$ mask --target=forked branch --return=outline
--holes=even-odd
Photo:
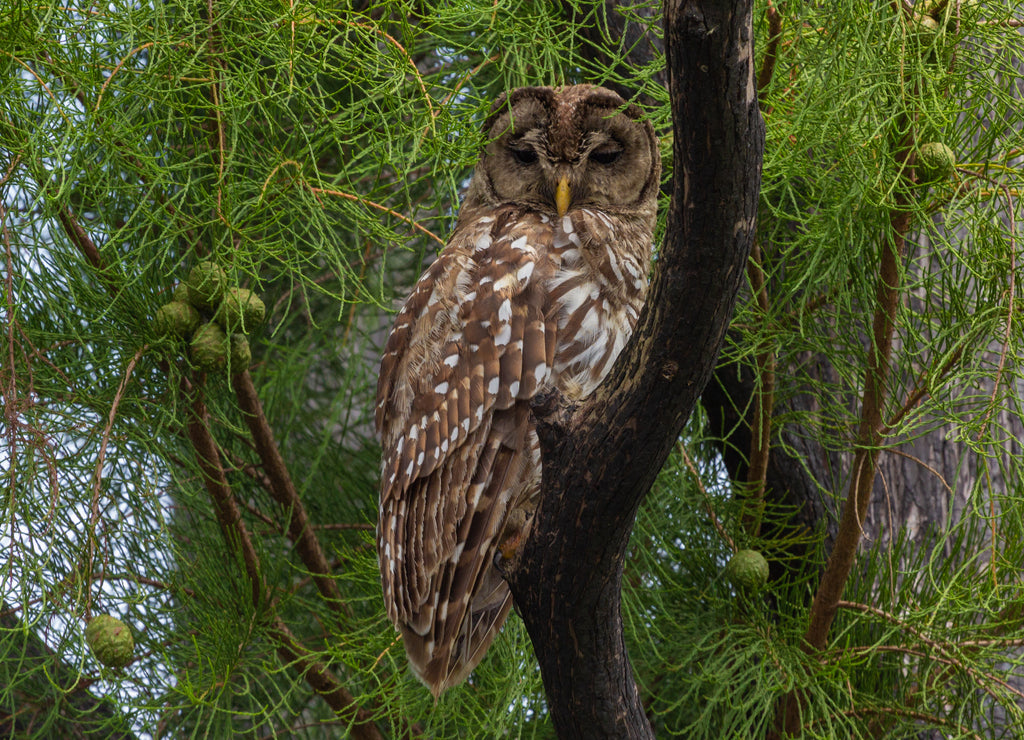
[[[638,508],[675,443],[714,367],[733,309],[754,234],[764,134],[756,97],[750,2],[672,1],[664,4],[664,22],[674,126],[674,178],[668,228],[649,297],[635,333],[600,389],[578,409],[552,401],[536,411],[544,465],[541,500],[528,538],[507,577],[537,653],[555,727],[561,738],[653,738],[626,655],[620,611],[622,571],[626,548]]]

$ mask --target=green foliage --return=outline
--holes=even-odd
[[[543,689],[525,630],[514,616],[471,679],[435,702],[407,671],[402,647],[383,612],[373,540],[379,451],[372,435],[376,364],[392,310],[451,229],[459,196],[482,141],[478,125],[496,94],[517,85],[616,80],[646,93],[656,129],[668,132],[667,92],[653,81],[664,60],[624,77],[625,47],[605,31],[610,57],[599,62],[573,22],[606,28],[608,6],[597,2],[319,3],[256,0],[245,4],[112,2],[80,8],[18,1],[6,17],[0,59],[0,221],[3,243],[0,463],[4,470],[0,581],[0,727],[19,737],[146,734],[169,737],[338,737],[352,731],[352,717],[316,695],[309,667],[329,673],[386,737],[551,737]],[[1008,646],[1024,612],[1017,580],[1024,532],[1019,447],[1007,457],[1000,413],[1019,410],[1020,302],[1017,287],[1021,135],[1018,77],[1024,46],[1004,4],[965,4],[959,23],[946,3],[927,9],[935,29],[883,2],[786,3],[774,74],[762,94],[768,133],[758,238],[771,297],[765,309],[753,294],[739,309],[723,360],[751,367],[767,347],[778,361],[775,425],[841,456],[851,453],[870,346],[879,264],[895,214],[910,213],[913,239],[902,267],[885,447],[948,428],[986,460],[998,483],[976,480],[970,506],[921,541],[894,534],[861,557],[823,659],[801,649],[808,608],[826,552],[828,526],[797,531],[794,509],[770,505],[754,533],[721,463],[722,446],[697,418],[640,513],[623,586],[631,655],[659,737],[754,738],[774,726],[780,695],[800,693],[805,737],[912,737],[931,728],[951,737],[994,736],[1024,725],[1018,697],[1003,679],[1021,666]],[[203,260],[224,269],[224,289],[253,291],[265,300],[266,324],[247,333],[258,402],[332,574],[341,601],[326,598],[288,526],[294,507],[281,503],[269,459],[255,442],[234,360],[200,378],[182,352],[170,352],[153,319]],[[85,644],[85,617],[103,612],[126,622],[136,640],[132,661],[122,671],[103,670]],[[950,182],[918,184],[902,151],[908,138],[949,144],[959,162]],[[774,571],[766,591],[740,599],[723,572],[734,549],[763,551]],[[215,493],[222,484],[248,532],[255,566],[220,516]],[[764,3],[754,11],[759,55],[770,48]],[[840,500],[849,471],[836,470],[821,497]],[[213,440],[219,480],[199,450],[202,438]],[[658,22],[656,3],[622,10]],[[804,360],[820,352],[832,361],[829,375]]]
[[[109,3],[98,9],[19,3],[5,28],[11,43],[0,50],[0,147],[3,151],[4,319],[4,545],[12,554],[0,567],[4,608],[43,635],[58,659],[79,669],[59,679],[58,693],[111,696],[119,712],[74,715],[80,726],[99,735],[125,726],[172,736],[334,736],[349,723],[316,696],[275,632],[276,620],[392,735],[413,726],[434,736],[461,737],[482,726],[505,727],[515,736],[531,736],[547,726],[539,677],[521,626],[513,623],[471,683],[434,704],[406,670],[401,646],[383,613],[373,546],[378,448],[371,435],[375,366],[390,311],[452,227],[457,199],[480,144],[479,121],[497,93],[515,85],[562,82],[578,76],[576,31],[551,3],[287,4],[276,0],[235,6],[200,3]],[[182,350],[167,351],[161,308],[173,298],[198,301],[209,316],[224,289],[253,290],[266,300],[266,326],[249,336],[258,400],[343,598],[340,605],[324,598],[286,533],[290,509],[272,496],[230,375],[248,364],[191,357],[210,373],[203,383]],[[195,440],[197,420],[213,440],[224,479],[251,540],[264,590],[256,594],[243,556],[222,530]],[[132,663],[119,674],[102,673],[85,646],[83,617],[90,611],[114,614],[130,626],[138,642]],[[12,711],[46,737],[39,668],[0,685],[0,728]],[[191,272],[201,263],[218,266],[212,281]]]

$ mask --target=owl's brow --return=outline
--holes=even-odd
[[[591,147],[602,143],[606,143],[610,142],[622,145],[618,138],[609,132],[597,130],[592,130],[587,132],[584,138],[584,147]]]
[[[510,126],[514,123],[511,114],[513,108],[520,99],[531,96],[543,105],[546,110],[550,113],[553,107],[554,94],[549,87],[525,87],[515,89],[494,104],[489,114],[484,121],[484,130],[490,132],[497,118],[504,114],[508,114],[510,118]]]
[[[547,136],[546,130],[540,126],[534,126],[525,130],[518,134],[513,134],[510,138],[510,143],[524,142],[530,144],[541,144],[545,143]]]

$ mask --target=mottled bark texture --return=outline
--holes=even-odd
[[[601,389],[583,405],[572,407],[553,397],[536,408],[544,462],[543,494],[530,535],[507,574],[516,602],[536,649],[555,727],[561,738],[653,738],[631,671],[622,634],[620,591],[624,555],[639,504],[651,486],[713,370],[735,302],[753,238],[764,135],[756,98],[750,2],[666,2],[664,16],[667,58],[674,124],[674,179],[666,240],[661,250],[652,289],[635,334]]]

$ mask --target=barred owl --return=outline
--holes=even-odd
[[[529,404],[535,395],[553,387],[570,399],[583,399],[596,389],[631,334],[646,292],[660,173],[659,151],[653,129],[636,108],[605,88],[582,85],[562,88],[520,88],[494,102],[484,126],[488,142],[479,159],[453,233],[444,250],[421,277],[397,317],[382,355],[375,421],[384,449],[377,543],[387,614],[401,633],[412,670],[435,696],[466,678],[481,659],[512,607],[512,597],[498,566],[526,537],[540,486],[542,460]]]

